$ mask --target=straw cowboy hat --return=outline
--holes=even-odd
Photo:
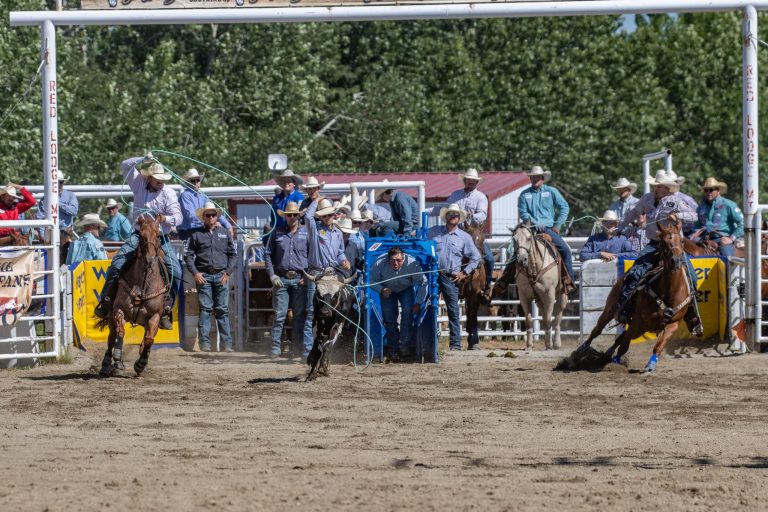
[[[634,194],[637,189],[637,184],[634,182],[630,182],[626,177],[620,177],[616,182],[611,185],[611,188],[617,191],[626,188],[630,188],[630,194]]]
[[[275,176],[274,178],[275,182],[282,186],[283,181],[293,181],[294,184],[299,187],[303,184],[303,180],[300,176],[295,174],[292,170],[286,169],[283,173]]]
[[[348,218],[344,218],[340,219],[334,220],[334,224],[344,233],[351,234],[358,233],[359,228],[352,228],[352,221]]]
[[[81,220],[76,223],[75,226],[80,228],[91,225],[97,225],[102,228],[106,228],[107,224],[102,220],[100,218],[98,214],[94,213],[88,213],[83,216]]]
[[[536,165],[531,168],[531,171],[525,171],[527,176],[543,176],[545,183],[551,179],[551,171],[546,171],[540,166]]]
[[[362,214],[364,221],[374,223],[379,223],[378,219],[375,219],[373,212],[370,210],[366,210],[362,212]]]
[[[69,177],[64,174],[63,172],[59,172],[57,181],[61,183],[62,182],[67,182],[69,181]]]
[[[284,210],[277,209],[277,213],[280,217],[284,217],[286,213],[287,214],[299,214],[301,213],[299,209],[299,204],[293,201],[289,201],[286,206],[286,209]]]
[[[349,218],[351,222],[366,222],[367,219],[366,219],[359,209],[354,209],[347,218]]]
[[[606,221],[610,221],[619,222],[619,218],[616,212],[612,210],[606,210],[603,214],[603,216],[598,218],[598,220],[602,222]]]
[[[141,175],[147,178],[152,177],[159,180],[163,181],[167,181],[172,178],[171,174],[165,172],[165,170],[162,165],[154,161],[145,168],[140,171]]]
[[[15,198],[20,200],[24,198],[18,194],[16,188],[10,185],[6,185],[8,186],[0,186],[0,196],[5,195],[9,195],[14,198]]]
[[[674,193],[679,191],[680,185],[676,179],[676,175],[671,177],[665,170],[661,169],[656,172],[656,176],[648,179],[646,183],[653,186],[661,185],[666,186]]]
[[[120,209],[121,205],[115,199],[111,198],[106,202],[105,206],[107,209],[112,208],[116,208]]]
[[[190,181],[191,179],[198,178],[202,179],[204,177],[204,173],[200,174],[197,169],[193,168],[189,168],[183,176],[184,181]]]
[[[479,176],[477,169],[473,168],[469,168],[464,175],[460,174],[458,177],[461,182],[467,179],[474,180],[480,182],[484,179]]]
[[[314,176],[310,176],[307,180],[302,186],[301,184],[301,188],[305,190],[313,188],[317,188],[322,189],[324,186],[326,182],[324,180],[322,183],[317,180]]]
[[[728,187],[726,183],[718,181],[715,177],[708,177],[703,184],[698,188],[702,191],[707,188],[717,188],[721,194],[727,192]]]
[[[222,209],[217,207],[213,202],[207,201],[203,207],[196,209],[195,214],[201,221],[204,220],[204,214],[208,211],[216,211],[217,215],[220,216],[222,215]]]
[[[385,192],[389,190],[393,190],[393,187],[387,187],[385,188],[375,189],[374,194],[375,200],[379,200],[381,195]],[[386,183],[390,181],[386,178],[381,181]]]
[[[671,170],[668,170],[667,173],[671,178],[675,180],[678,184],[682,186],[685,182],[686,181],[685,177],[681,176],[678,176],[675,171]]]
[[[441,208],[440,213],[440,217],[445,223],[447,214],[452,212],[460,214],[460,222],[464,222],[466,220],[467,216],[466,212],[461,209],[458,204],[454,203],[446,207]]]
[[[331,202],[331,201],[326,198],[322,198],[319,202],[315,213],[315,217],[321,217],[327,215],[336,213],[336,209]]]

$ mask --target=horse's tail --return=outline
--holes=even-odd
[[[99,318],[96,324],[96,328],[100,330],[103,330],[109,327],[109,317],[104,318],[100,318],[94,315],[95,318]]]

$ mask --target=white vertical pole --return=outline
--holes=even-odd
[[[647,182],[650,177],[650,161],[646,159],[643,159],[643,190],[644,194],[650,193],[650,184]]]
[[[42,136],[46,220],[54,222],[51,231],[51,242],[53,249],[49,250],[49,260],[50,267],[54,272],[48,276],[51,291],[53,295],[51,301],[52,309],[57,318],[51,322],[54,341],[54,351],[60,353],[60,343],[61,285],[59,273],[59,248],[60,244],[59,229],[59,207],[58,184],[59,162],[58,129],[56,54],[56,41],[55,27],[50,20],[45,20],[41,28],[41,38],[42,58],[45,63],[43,67],[41,88],[43,121]]]
[[[667,149],[666,154],[664,158],[665,164],[665,169],[666,171],[673,170],[672,163],[672,154],[671,150]]]
[[[755,229],[756,224],[760,220],[755,218],[759,208],[758,185],[758,84],[757,36],[758,32],[756,7],[750,5],[744,8],[743,17],[743,82],[743,204],[747,266],[745,319],[747,323],[747,341],[752,346],[759,341],[760,333],[760,251]]]
[[[425,203],[425,185],[423,184],[418,186],[418,199],[419,215],[418,222],[420,227],[426,227],[421,225],[422,219],[422,212],[424,212],[426,208]]]

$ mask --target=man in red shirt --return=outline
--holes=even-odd
[[[10,182],[7,186],[0,186],[0,220],[17,220],[21,214],[28,210],[36,204],[36,200],[27,189],[19,185]],[[0,228],[0,239],[10,236],[15,230],[12,228]]]

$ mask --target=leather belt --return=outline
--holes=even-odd
[[[226,269],[221,269],[217,270],[212,267],[197,267],[200,272],[203,272],[211,275],[216,274],[225,270]]]
[[[278,271],[277,274],[280,277],[284,277],[288,279],[294,279],[299,277],[299,273],[295,271],[291,270],[281,270],[283,271]]]

